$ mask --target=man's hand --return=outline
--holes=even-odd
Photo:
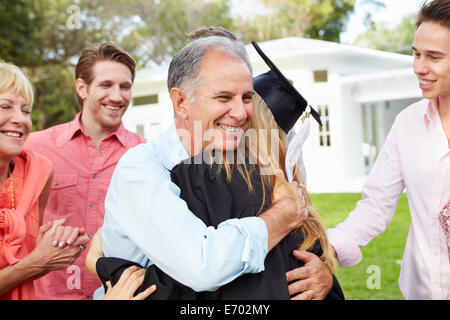
[[[325,298],[332,286],[333,281],[332,274],[328,267],[323,263],[319,257],[312,253],[305,251],[294,250],[293,254],[296,259],[304,261],[306,265],[292,270],[286,273],[288,283],[292,282],[288,287],[291,300],[321,300]]]

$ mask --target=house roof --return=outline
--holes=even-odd
[[[294,61],[295,67],[316,69],[333,67],[340,74],[344,76],[376,71],[411,67],[413,57],[406,55],[347,45],[327,41],[295,37],[279,39],[258,43],[263,51],[277,64],[292,66]],[[258,64],[265,64],[251,45],[247,47],[252,64],[257,68]]]
[[[155,81],[166,80],[168,71],[169,64],[165,64],[157,66],[154,67],[141,69],[136,72],[135,80],[136,79],[142,80]]]
[[[341,44],[333,42],[297,37],[290,37],[257,43],[273,62],[280,66],[282,70],[286,67],[293,68],[297,68],[326,69],[332,67],[339,73],[344,76],[368,73],[384,70],[401,69],[411,67],[413,58],[412,56]],[[169,64],[165,64],[156,67],[141,69],[136,74],[136,79],[150,81],[166,81]],[[267,68],[262,60],[252,45],[246,45],[250,60],[254,67],[255,71],[260,70],[256,74]]]
[[[287,38],[272,40],[259,43],[260,47],[267,50],[274,54],[274,58],[294,54],[313,54],[315,55],[320,54],[337,53],[349,55],[367,56],[396,61],[401,62],[409,62],[413,59],[411,56],[377,50],[353,46],[328,41],[296,37],[289,37]],[[250,52],[251,57],[253,52],[256,57],[256,52],[251,45],[246,45],[247,49],[251,48]]]

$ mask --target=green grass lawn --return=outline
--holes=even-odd
[[[352,267],[346,268],[338,268],[336,275],[344,292],[346,299],[369,300],[381,300],[404,299],[398,287],[398,279],[400,271],[400,263],[405,245],[410,221],[410,216],[406,194],[403,194],[400,201],[393,219],[384,233],[371,241],[367,246],[362,248],[363,259],[360,263]],[[357,202],[361,199],[361,194],[310,194],[313,205],[324,221],[327,228],[333,227],[344,220],[355,207]],[[369,284],[373,284],[374,271],[377,267],[380,272],[380,288],[369,289],[367,284],[369,279]]]

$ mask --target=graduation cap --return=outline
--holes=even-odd
[[[270,68],[271,70],[265,73],[259,75],[253,78],[253,85],[255,90],[267,104],[280,128],[287,133],[294,125],[298,119],[308,106],[308,103],[305,99],[294,87],[291,83],[280,71],[270,59],[263,52],[256,42],[252,41],[252,44],[258,53]],[[319,114],[310,106],[310,113],[321,127],[322,125]]]

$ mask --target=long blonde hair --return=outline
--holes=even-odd
[[[285,169],[285,160],[288,144],[287,137],[284,131],[279,128],[270,110],[267,105],[258,94],[255,94],[253,99],[254,107],[254,115],[251,121],[250,128],[257,137],[257,143],[252,139],[247,139],[243,137],[237,150],[237,165],[232,167],[224,156],[218,170],[225,169],[228,181],[231,181],[231,172],[234,167],[240,172],[247,184],[249,191],[253,192],[250,176],[251,171],[259,168],[260,172],[263,168],[269,172],[275,173],[277,169]],[[336,262],[328,240],[325,227],[320,217],[313,207],[301,174],[300,165],[297,163],[294,173],[294,180],[299,184],[304,196],[308,213],[308,217],[303,225],[300,229],[304,235],[304,240],[299,246],[299,250],[307,250],[311,248],[318,239],[323,251],[322,259],[327,263],[333,273],[336,269]],[[259,214],[263,210],[265,203],[267,188],[272,191],[275,183],[275,174],[260,174],[263,193],[262,202]],[[256,165],[242,165],[244,157],[247,159],[256,159]],[[273,150],[279,152],[271,152]]]

